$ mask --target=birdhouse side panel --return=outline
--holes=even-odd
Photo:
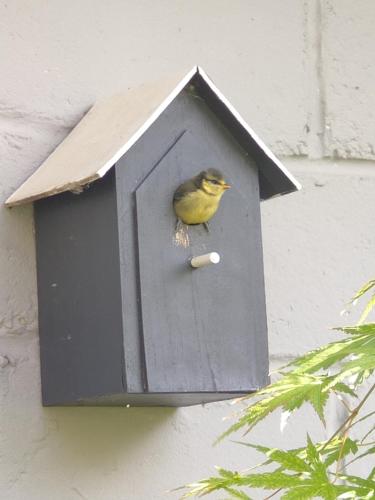
[[[97,397],[124,391],[121,289],[119,263],[117,212],[115,188],[115,175],[112,171],[102,180],[97,181],[80,194],[65,193],[41,200],[35,203],[40,346],[43,399],[44,404],[74,404],[80,399]]]

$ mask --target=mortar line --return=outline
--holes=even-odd
[[[288,169],[298,178],[299,175],[304,173],[308,175],[312,174],[353,176],[355,178],[375,178],[375,160],[347,159],[336,159],[328,157],[318,160],[309,160],[308,158],[298,157],[282,157],[282,160]]]
[[[319,159],[324,157],[326,153],[325,147],[326,141],[325,133],[326,131],[326,124],[325,120],[326,112],[325,89],[325,82],[323,66],[323,28],[322,24],[323,16],[323,11],[322,0],[307,0],[306,24],[307,34],[307,58],[309,81],[309,92],[310,96],[309,101],[311,105],[308,115],[308,137],[307,141],[308,147],[308,157],[311,159]]]

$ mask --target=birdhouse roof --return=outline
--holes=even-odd
[[[193,84],[196,91],[245,150],[256,161],[259,171],[260,194],[262,199],[284,194],[300,189],[300,185],[244,120],[201,68],[197,66],[182,78],[170,78],[158,83],[143,85],[94,105],[65,139],[42,164],[6,201],[6,206],[15,206],[67,191],[78,191],[84,186],[104,176],[115,164],[136,142],[180,93],[187,86]]]

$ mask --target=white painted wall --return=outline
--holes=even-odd
[[[271,359],[276,366],[293,355],[327,341],[332,335],[327,328],[342,321],[338,314],[351,293],[374,273],[375,151],[374,143],[375,77],[375,3],[371,0],[137,0],[12,0],[0,2],[0,156],[1,160],[0,197],[3,202],[62,140],[95,99],[175,71],[187,69],[199,62],[252,126],[283,160],[304,186],[304,191],[263,204],[263,227]],[[211,473],[215,464],[239,469],[257,461],[255,454],[228,441],[214,448],[211,443],[228,424],[221,419],[235,410],[229,403],[179,409],[65,408],[41,408],[40,395],[35,260],[32,208],[0,209],[0,498],[6,500],[141,500],[177,498],[177,494],[166,495],[164,491]],[[276,416],[255,431],[252,440],[272,444],[296,444],[306,433],[297,417],[280,437]],[[307,410],[304,422],[313,436],[319,436],[319,425]],[[340,409],[332,405],[328,433],[340,418]]]

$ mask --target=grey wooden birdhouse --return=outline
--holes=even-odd
[[[260,201],[297,190],[299,185],[220,92],[201,68],[196,67],[183,78],[140,87],[95,105],[40,167],[7,201],[8,207],[34,201],[35,215],[42,388],[44,405],[153,405],[181,406],[227,399],[257,390],[268,382],[268,356],[260,213]],[[220,170],[231,188],[226,191],[208,229],[199,224],[176,227],[176,216],[172,202],[177,186],[211,168]],[[202,188],[193,182],[193,191]]]

